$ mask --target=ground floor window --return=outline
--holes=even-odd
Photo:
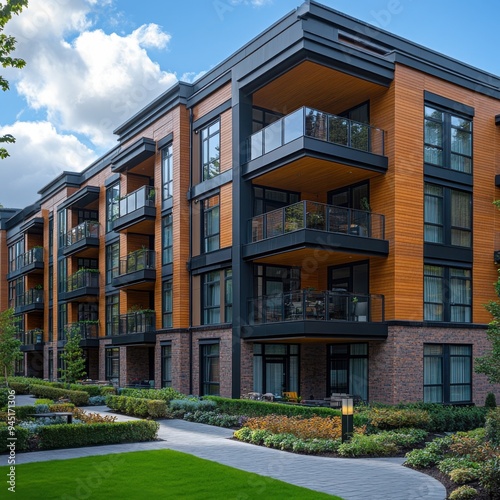
[[[54,376],[53,371],[54,356],[54,352],[51,348],[48,352],[48,378],[51,382],[52,381]]]
[[[424,402],[437,403],[465,403],[472,401],[472,345],[434,344],[424,344]]]
[[[253,371],[254,391],[262,393],[270,393],[281,397],[283,392],[299,392],[299,346],[295,344],[254,344]]]
[[[218,342],[214,343],[213,342],[200,344],[200,395],[220,395],[220,350]]]
[[[167,281],[163,282],[163,293],[162,316],[162,328],[169,328],[173,326],[173,299],[172,280]]]
[[[119,384],[120,360],[120,348],[105,348],[105,376],[107,380],[114,384]]]
[[[15,371],[14,369],[15,376],[24,376],[24,370],[25,366],[24,357],[24,353],[23,356],[21,359],[17,359],[15,362]]]
[[[329,346],[329,355],[328,362],[329,370],[328,391],[328,396],[332,393],[348,393],[360,398],[366,402],[368,398],[368,344],[363,343],[357,344],[333,344]]]
[[[161,345],[161,387],[172,387],[172,348],[171,344]]]
[[[57,378],[60,379],[62,378],[62,371],[67,369],[67,365],[66,361],[62,358],[64,351],[63,349],[59,349],[57,352]]]

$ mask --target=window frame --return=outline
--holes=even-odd
[[[111,347],[105,346],[105,380],[109,381],[113,383],[119,383],[120,373],[120,347]],[[113,368],[116,368],[116,374]],[[113,361],[117,361],[116,365]]]
[[[119,328],[120,320],[119,322],[120,310],[120,293],[115,294],[107,295],[105,299],[105,315],[106,327],[105,336],[116,336],[120,334]]]
[[[209,395],[218,396],[220,395],[220,340],[214,340],[212,341],[200,341],[199,347],[200,365],[200,395],[203,396]],[[206,375],[207,370],[211,373],[210,367],[207,364],[209,360],[217,359],[217,363],[215,368],[217,372],[217,377],[213,380],[207,380]],[[214,348],[215,345],[217,348],[217,353],[210,352],[210,350]],[[214,392],[213,389],[217,389]]]
[[[162,200],[164,201],[168,199],[173,197],[173,144],[171,143],[164,147],[161,151],[162,171]]]
[[[120,243],[121,242],[117,241],[106,246],[105,264],[106,266],[106,285],[110,285],[113,279],[119,275],[120,257]]]
[[[169,342],[161,345],[161,387],[172,387],[172,344],[173,343]]]
[[[203,254],[218,250],[220,249],[220,193],[217,193],[200,201],[201,209],[201,253]],[[216,200],[217,204],[212,204]]]
[[[162,240],[162,265],[167,265],[173,263],[173,214],[169,213],[162,217],[162,234],[161,232]]]
[[[199,130],[200,140],[201,177],[202,182],[208,180],[221,174],[220,161],[221,157],[220,152],[220,143],[221,121],[219,116],[218,118],[212,121],[207,125]],[[212,145],[212,141],[216,141],[217,145],[213,147],[219,152],[218,157],[205,157],[210,154],[210,150]],[[211,131],[212,127],[217,124],[216,130]],[[211,173],[213,168],[215,173]]]
[[[221,281],[220,270],[215,270],[202,275],[201,319],[203,325],[209,325],[220,324],[221,320]],[[210,293],[212,287],[218,288],[217,293],[214,292]],[[216,299],[214,303],[208,301],[212,298]]]
[[[113,231],[113,224],[116,219],[119,218],[120,184],[119,181],[110,186],[106,190],[106,232],[110,232]]]
[[[162,328],[173,328],[173,281],[174,280],[170,279],[162,282]]]

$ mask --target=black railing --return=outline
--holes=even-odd
[[[305,200],[252,218],[250,222],[251,230],[251,241],[255,242],[302,229],[312,229],[335,233],[341,233],[363,237],[385,239],[385,216],[367,211],[336,206]]]
[[[18,256],[14,261],[16,266],[12,266],[12,261],[11,264],[11,271],[19,270],[32,264],[36,262],[43,262],[43,247],[36,247]]]
[[[124,259],[120,259],[119,274],[120,276],[146,269],[155,269],[155,257],[156,253],[152,250],[144,249],[139,249],[128,254]]]
[[[81,269],[75,273],[68,278],[65,283],[65,291],[68,292],[75,291],[84,288],[88,287],[97,288],[99,287],[99,271],[97,270]]]
[[[119,217],[122,217],[140,208],[148,206],[153,207],[155,206],[155,188],[151,186],[144,186],[127,195],[120,199],[119,204]]]
[[[23,345],[30,345],[39,344],[43,343],[43,331],[40,329],[35,329],[24,332],[18,332],[17,338],[21,341]]]
[[[38,304],[43,304],[44,300],[44,294],[43,290],[34,288],[28,290],[24,293],[16,297],[15,302],[15,306],[16,308],[30,305],[40,303]]]
[[[61,340],[65,340],[69,331],[77,333],[81,336],[82,339],[97,339],[99,331],[99,321],[86,320],[88,321],[81,321],[73,323],[66,325],[64,333],[64,338]]]
[[[257,324],[290,321],[340,321],[363,322],[384,322],[384,296],[371,294],[356,294],[343,291],[317,291],[301,290],[295,292],[257,297],[249,300],[249,324]]]
[[[97,221],[86,221],[74,227],[69,231],[66,234],[61,243],[63,247],[70,246],[86,238],[98,238],[100,225]]]
[[[156,327],[156,313],[153,311],[138,311],[125,314],[119,316],[119,330],[120,334],[126,334],[145,333],[155,331]]]
[[[324,141],[384,156],[384,131],[364,123],[358,122],[339,116],[320,111],[307,107],[302,107],[274,122],[266,127],[251,135],[248,141],[247,161],[253,160],[279,147],[303,136],[312,137]]]

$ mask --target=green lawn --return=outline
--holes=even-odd
[[[155,450],[98,456],[66,460],[33,463],[16,466],[16,486],[15,499],[32,500],[40,497],[46,500],[92,499],[120,500],[139,499],[228,499],[298,499],[303,500],[334,499],[341,500],[337,497],[312,491],[259,475],[242,471],[186,454],[170,450]],[[7,498],[7,482],[2,481],[0,497]],[[0,475],[5,478],[9,468],[0,466]]]

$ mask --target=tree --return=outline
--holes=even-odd
[[[8,387],[8,376],[11,375],[13,370],[15,361],[23,358],[23,353],[20,351],[21,341],[17,339],[17,327],[14,315],[14,309],[10,308],[0,313],[0,366],[5,377],[6,384]]]
[[[490,383],[500,383],[500,302],[498,301],[491,301],[484,307],[493,315],[493,320],[489,323],[487,331],[487,337],[491,344],[492,348],[483,356],[476,359],[476,365],[475,369],[476,373],[480,373],[486,375]],[[500,298],[500,276],[494,286],[497,294]],[[498,208],[500,202],[495,202]]]
[[[16,41],[14,37],[6,35],[2,33],[7,23],[15,13],[17,16],[28,4],[28,0],[6,0],[5,4],[0,4],[0,63],[4,68],[9,67],[22,69],[26,64],[23,59],[10,57],[10,55],[15,49]],[[11,134],[0,136],[0,143],[14,143],[15,139]],[[4,91],[9,90],[9,84],[7,80],[0,76],[0,88]],[[10,156],[5,148],[0,147],[0,160]]]
[[[63,352],[61,355],[62,365],[65,367],[60,369],[60,376],[65,383],[74,383],[86,375],[85,366],[85,359],[82,348],[80,346],[80,342],[82,338],[79,332],[78,328],[70,327],[66,331],[66,344]]]

